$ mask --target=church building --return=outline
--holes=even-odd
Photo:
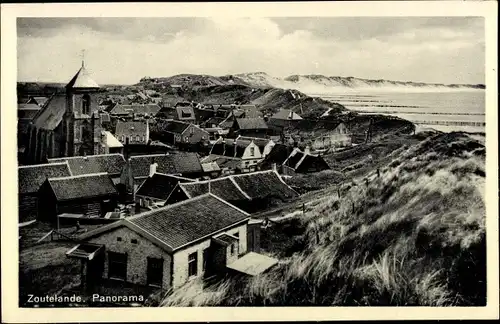
[[[100,88],[98,84],[91,78],[82,60],[82,66],[65,88],[65,93],[55,93],[37,114],[29,126],[28,141],[26,152],[26,162],[31,164],[45,162],[47,158],[51,158],[100,154],[104,153],[105,134],[101,124],[98,102],[96,96]]]

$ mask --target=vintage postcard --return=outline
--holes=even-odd
[[[497,27],[495,2],[397,2],[320,3],[64,4],[2,5],[2,316],[9,322],[103,321],[270,320],[498,318],[498,258]]]

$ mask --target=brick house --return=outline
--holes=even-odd
[[[29,221],[37,218],[38,208],[38,191],[47,178],[54,178],[71,176],[71,172],[67,162],[58,162],[60,163],[42,164],[18,167],[18,192],[19,214],[19,221],[22,222]]]
[[[109,175],[105,173],[55,178],[49,178],[43,183],[38,192],[38,219],[42,221],[52,222],[56,222],[58,218],[57,216],[63,214],[73,214],[91,217],[103,217],[108,212],[114,210],[117,204],[118,193]]]
[[[239,163],[237,170],[242,173],[247,172],[252,172],[257,170],[257,166],[264,158],[258,145],[252,140],[247,140],[238,138],[234,139],[222,139],[222,138],[213,144],[209,152],[210,155],[218,155],[236,159],[238,159]]]
[[[203,278],[226,273],[229,269],[237,271],[240,263],[234,263],[249,256],[257,267],[261,261],[255,259],[255,253],[247,254],[248,248],[247,229],[251,216],[212,194],[207,194],[192,199],[127,218],[84,234],[80,238],[83,242],[67,252],[67,256],[83,260],[82,281],[95,283],[104,278],[133,283],[139,285],[160,287],[164,290],[175,289],[196,278]],[[258,267],[263,272],[278,262],[273,259],[273,264],[265,264],[264,268]],[[247,267],[249,262],[243,262]]]
[[[208,143],[209,139],[209,134],[206,130],[202,129],[196,125],[180,121],[173,120],[169,121],[164,121],[158,122],[155,126],[155,131],[160,135],[162,140],[169,144],[175,145],[184,144],[191,145],[198,144],[204,142]]]
[[[128,121],[124,122],[119,120],[116,125],[115,133],[115,137],[124,145],[137,144],[147,144],[149,141],[149,121]]]

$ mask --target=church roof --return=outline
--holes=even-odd
[[[99,88],[99,86],[95,81],[91,79],[89,74],[84,65],[82,61],[82,66],[76,74],[66,86],[66,90],[71,88],[76,89],[92,89]]]
[[[49,130],[54,130],[61,122],[63,118],[64,114],[66,110],[66,99],[65,95],[58,94],[51,97],[45,105],[44,107],[39,110],[37,114],[33,119],[33,124],[38,128]]]

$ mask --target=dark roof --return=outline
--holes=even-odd
[[[120,115],[139,114],[143,115],[147,114],[151,116],[155,116],[161,109],[157,104],[133,104],[127,105],[117,104],[110,112],[110,114]]]
[[[130,163],[133,177],[144,177],[149,175],[150,165],[154,163],[158,164],[156,171],[159,173],[168,174],[180,174],[199,173],[203,172],[199,158],[197,154],[193,152],[176,152],[178,153],[132,156],[130,159]]]
[[[66,96],[63,94],[57,94],[59,95],[52,96],[42,109],[38,113],[33,120],[33,124],[38,128],[49,130],[54,130],[61,122],[65,112],[66,108]]]
[[[267,145],[268,145],[271,140],[269,139],[253,137],[239,136],[238,139],[238,141],[246,141],[250,142],[253,141],[259,148],[263,148]]]
[[[65,200],[69,200],[83,198],[88,198],[101,196],[118,195],[117,191],[109,175],[104,173],[98,174],[84,175],[59,178],[53,178],[47,179],[58,201]]]
[[[184,183],[179,185],[189,197],[193,197],[204,194],[209,192],[208,185],[210,182],[210,192],[229,202],[236,201],[273,197],[285,200],[299,195],[285,183],[276,172],[269,170],[237,175],[233,175],[221,178],[211,180],[188,183]]]
[[[232,176],[234,180],[241,189],[243,191],[252,199],[259,198],[276,197],[274,198],[287,199],[298,196],[298,194],[286,184],[283,181],[279,175],[275,171],[269,170],[271,171],[262,171],[258,172]]]
[[[238,125],[239,129],[267,129],[268,127],[264,119],[262,118],[238,118],[237,117],[236,122]]]
[[[262,163],[263,165],[270,166],[274,163],[280,165],[284,163],[288,157],[292,149],[287,146],[283,144],[278,143],[272,148],[271,152],[267,155]]]
[[[195,117],[195,115],[194,108],[190,106],[188,107],[178,106],[176,107],[177,115],[178,119],[181,120],[190,119],[194,119]]]
[[[192,182],[195,180],[175,176],[158,173],[155,173],[152,177],[148,177],[142,184],[136,193],[136,195],[150,197],[160,199],[167,199],[170,194],[175,187],[179,183]]]
[[[33,109],[29,108],[28,109],[24,108],[21,108],[17,110],[17,115],[18,119],[25,119],[29,121],[31,121],[37,114],[40,109],[40,107],[36,106],[38,107],[37,109]]]
[[[34,193],[38,192],[40,187],[47,178],[51,178],[64,177],[71,176],[71,172],[67,163],[54,163],[52,164],[43,164],[26,166],[22,166],[18,167],[18,190],[19,194],[23,194]]]
[[[305,153],[297,149],[295,149],[290,155],[287,159],[284,164],[290,167],[295,169],[297,165],[302,158],[304,157]]]
[[[217,197],[211,194],[207,194],[175,204],[131,217],[125,220],[131,223],[160,240],[173,250],[178,249],[188,244],[209,236],[249,219],[249,215]]]
[[[234,157],[241,158],[243,155],[245,150],[252,142],[247,140],[242,140],[238,139],[227,139],[214,143],[211,150],[211,154],[222,155],[230,157]]]
[[[120,174],[126,162],[122,154],[104,154],[102,155],[95,155],[70,157],[60,158],[48,159],[48,163],[58,163],[67,161],[69,165],[72,175],[78,175],[100,173],[108,173],[111,175]]]
[[[238,187],[234,182],[230,176],[212,180],[187,183],[183,183],[179,185],[189,197],[195,197],[209,192],[209,183],[210,185],[210,192],[223,199],[229,202],[235,201],[246,200],[250,200]]]
[[[180,134],[184,132],[189,126],[191,124],[183,122],[172,120],[173,121],[167,121],[165,126],[161,129],[167,132]]]
[[[216,162],[218,166],[222,169],[224,168],[235,169],[239,167],[241,162],[241,160],[237,158],[229,157],[221,155],[214,154],[210,154],[204,158],[202,163],[207,163]]]
[[[95,81],[90,78],[90,75],[82,63],[82,67],[79,70],[66,86],[66,89],[72,89],[70,88],[79,89],[94,89],[99,88],[99,86]]]
[[[116,125],[115,133],[115,137],[119,138],[123,135],[128,136],[137,136],[137,135],[141,136],[146,134],[148,126],[146,122],[138,121],[118,121]]]

